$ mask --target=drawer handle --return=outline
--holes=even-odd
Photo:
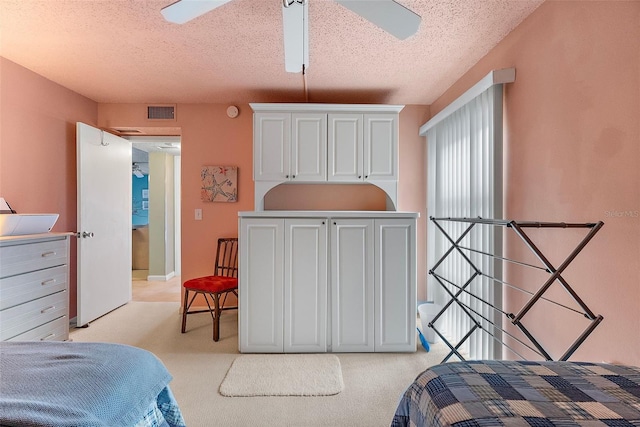
[[[51,305],[53,306],[50,306],[41,310],[41,314],[43,314],[53,309],[55,309],[55,306]]]
[[[54,251],[48,251],[50,252],[45,252],[41,254],[41,257],[47,257],[56,255],[56,252]]]
[[[46,336],[40,339],[40,341],[44,341],[55,338],[56,335],[52,333],[51,333]]]
[[[56,283],[58,281],[55,279],[49,279],[42,282],[41,283],[42,286],[44,286]]]

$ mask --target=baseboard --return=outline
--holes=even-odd
[[[163,276],[164,275],[148,275],[147,277],[147,281],[167,281],[175,277],[175,272],[172,272],[168,274]]]

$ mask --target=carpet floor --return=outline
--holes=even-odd
[[[415,353],[335,353],[340,362],[344,389],[336,395],[315,397],[291,396],[225,397],[218,391],[228,370],[239,355],[238,348],[237,315],[235,311],[225,312],[221,318],[220,341],[212,341],[212,324],[209,314],[189,317],[185,334],[180,333],[181,318],[179,303],[165,302],[131,302],[92,322],[88,328],[72,329],[70,339],[82,342],[111,342],[132,345],[151,351],[161,359],[173,376],[170,386],[180,406],[188,426],[297,426],[301,427],[328,426],[368,426],[389,426],[399,399],[406,387],[426,368],[440,362],[447,353],[445,344],[433,344],[428,354],[420,345]]]

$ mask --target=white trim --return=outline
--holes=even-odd
[[[446,107],[419,128],[419,136],[426,136],[427,131],[482,93],[494,85],[507,83],[511,83],[515,81],[515,68],[505,68],[507,69],[494,70],[490,72],[481,80]]]
[[[368,113],[375,112],[392,112],[399,113],[404,107],[404,105],[370,104],[333,104],[311,103],[249,103],[254,112],[259,111],[286,112],[364,112]]]
[[[147,281],[168,281],[174,277],[176,272],[172,272],[166,275],[151,275],[147,276]]]

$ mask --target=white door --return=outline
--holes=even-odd
[[[364,180],[386,180],[397,181],[398,147],[398,114],[365,114],[364,119]]]
[[[266,113],[254,113],[254,181],[284,181],[289,179],[290,167],[291,113],[275,113],[270,112]]]
[[[77,325],[82,326],[126,303],[131,300],[131,226],[132,222],[131,209],[132,192],[131,175],[131,145],[129,141],[82,123],[77,123],[77,229],[79,233],[77,255]]]
[[[291,171],[290,180],[295,181],[307,182],[314,181],[326,181],[327,133],[327,114],[300,113],[292,114],[292,124],[293,128],[291,146]]]
[[[332,323],[331,328],[332,352],[374,352],[374,282],[373,220],[361,219],[333,219],[331,223],[331,291]]]
[[[328,114],[328,162],[328,181],[342,181],[351,182],[363,180],[363,114],[348,114]]]
[[[283,353],[283,290],[284,220],[267,218],[241,218],[239,228],[239,248],[240,252],[239,265],[239,340],[240,352]]]
[[[416,351],[416,284],[417,270],[415,253],[416,249],[416,219],[375,219],[375,226],[375,333],[375,351]]]
[[[326,219],[318,218],[309,219],[285,219],[285,263],[284,286],[284,351],[289,353],[306,352],[327,352],[327,346],[327,230]]]

